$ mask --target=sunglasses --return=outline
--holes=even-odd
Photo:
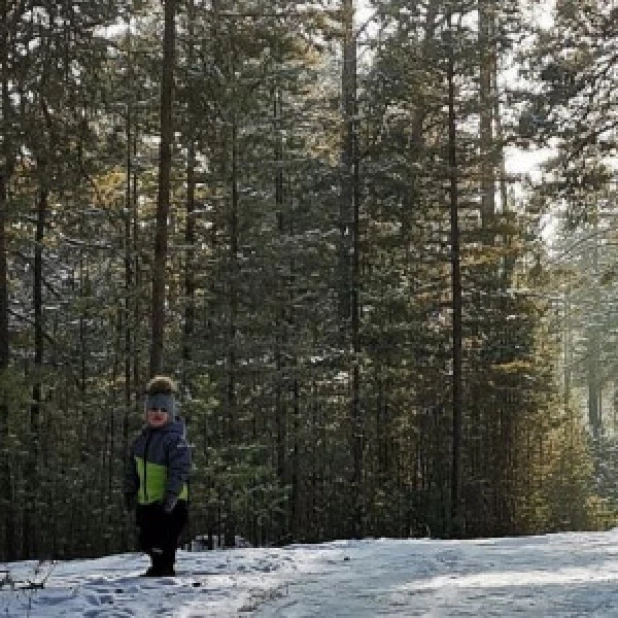
[[[151,408],[148,408],[147,412],[159,413],[159,412],[168,414],[167,413],[167,410],[164,408],[160,408],[155,407]]]

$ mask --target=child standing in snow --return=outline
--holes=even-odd
[[[174,567],[176,552],[180,534],[188,519],[188,481],[191,465],[190,449],[186,440],[184,422],[175,416],[174,383],[169,377],[161,376],[152,379],[147,385],[145,406],[146,424],[142,431],[132,444],[125,482],[125,504],[128,511],[132,511],[137,503],[136,520],[139,531],[140,547],[151,557],[151,567],[146,571],[145,576],[171,576],[175,574]]]

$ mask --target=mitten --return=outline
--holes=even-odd
[[[170,514],[173,511],[177,501],[177,496],[171,493],[167,493],[163,502],[163,509],[166,514]]]

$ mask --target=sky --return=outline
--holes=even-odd
[[[32,562],[0,564],[0,617],[21,618],[189,618],[250,616],[256,618],[373,618],[377,616],[441,618],[483,617],[561,618],[618,616],[618,529],[601,533],[569,533],[540,536],[462,541],[373,539],[273,548],[238,549],[179,553],[176,578],[139,578],[149,563],[141,553],[122,554],[98,559],[39,564]],[[43,590],[9,589],[7,577],[22,587],[26,581],[45,581]]]
[[[516,148],[506,148],[506,170],[508,174],[527,175],[538,182],[541,175],[541,166],[553,153],[549,148],[540,149],[531,147],[527,150]],[[525,10],[534,24],[544,28],[550,28],[553,22],[552,17],[552,11],[555,0],[543,0],[543,2],[531,2]],[[356,0],[356,24],[360,27],[374,15],[375,10],[369,6],[368,0]],[[516,71],[511,75],[504,78],[509,80],[517,77]]]

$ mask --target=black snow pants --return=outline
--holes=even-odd
[[[165,513],[161,504],[137,505],[136,522],[139,529],[139,541],[141,549],[151,557],[152,567],[149,571],[153,575],[173,575],[176,553],[181,533],[188,520],[188,509],[186,501],[180,499],[171,513]]]

